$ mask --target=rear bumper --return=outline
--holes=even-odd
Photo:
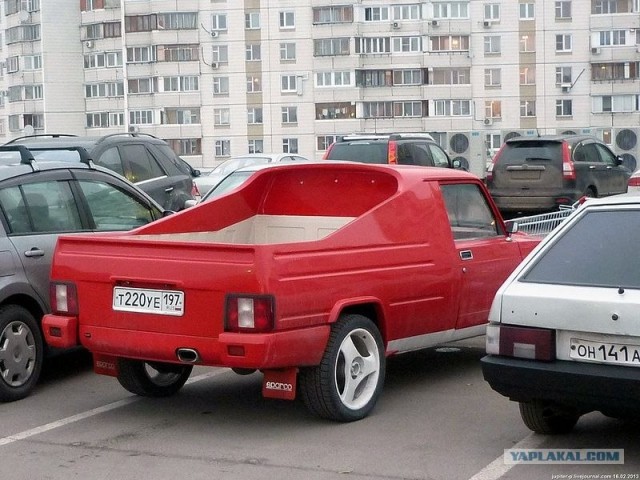
[[[605,411],[640,411],[640,368],[565,361],[544,362],[489,355],[480,360],[484,378],[495,391],[515,401],[524,402],[535,400],[545,400],[576,407],[584,411],[600,410]]]
[[[82,325],[77,328],[77,318],[52,315],[46,315],[43,321],[46,341],[51,345],[68,347],[80,343],[91,352],[108,356],[129,358],[150,361],[179,363],[177,352],[182,349],[189,349],[197,352],[197,364],[202,365],[258,369],[266,369],[316,365],[320,363],[330,332],[330,325],[324,325],[295,330],[260,334],[242,333],[222,333],[216,338],[108,328]],[[56,335],[51,335],[53,327]]]
[[[559,205],[570,205],[579,199],[583,195],[579,192],[573,191],[567,191],[565,192],[559,192],[553,195],[539,195],[511,194],[513,195],[506,194],[502,195],[497,193],[492,193],[492,198],[500,211],[521,212],[539,212],[556,210]]]

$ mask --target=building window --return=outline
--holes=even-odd
[[[484,5],[484,21],[500,21],[500,4],[493,3],[489,3]]]
[[[213,31],[227,31],[227,15],[225,14],[213,14],[212,17],[212,22],[211,27]]]
[[[486,146],[488,150],[493,151],[498,151],[502,144],[502,139],[500,134],[487,134],[485,137]]]
[[[567,84],[572,84],[572,67],[566,66],[556,67],[555,72],[555,81],[556,85]],[[593,71],[596,71],[597,69],[595,65],[592,65]]]
[[[332,144],[337,140],[337,136],[335,135],[323,135],[317,137],[317,150],[320,151],[326,151],[329,147]]]
[[[170,61],[174,62],[189,61],[195,61],[199,60],[199,45],[167,45],[158,47],[158,59],[161,61]]]
[[[600,46],[618,46],[626,44],[626,30],[614,30],[612,31],[605,31],[599,32],[599,36]]]
[[[293,106],[288,106],[284,107],[281,107],[281,116],[283,124],[292,124],[297,123],[297,107]]]
[[[520,20],[533,20],[535,17],[535,3],[520,3],[519,6],[519,16]]]
[[[423,77],[423,71],[420,69],[405,69],[401,70],[393,70],[393,86],[414,85],[421,85],[425,83]]]
[[[484,36],[484,54],[499,54],[501,51],[501,37],[497,35],[493,35],[489,36]]]
[[[227,139],[218,139],[214,141],[215,151],[215,157],[221,157],[230,156],[230,147],[231,141]]]
[[[135,94],[148,94],[157,92],[157,77],[145,77],[147,78],[129,79],[128,82],[128,93]]]
[[[179,12],[175,13],[157,14],[157,25],[158,29],[169,30],[182,30],[189,29],[194,30],[198,28],[198,16],[197,12]],[[120,9],[120,3],[116,6]]]
[[[247,124],[263,124],[263,109],[260,107],[249,107],[247,113]]]
[[[143,47],[127,47],[127,63],[148,63],[156,61],[156,50],[154,46],[147,46]]]
[[[260,153],[264,153],[264,140],[260,139],[249,139],[248,142],[248,153],[253,154]]]
[[[245,14],[245,28],[250,30],[255,29],[260,29],[261,25],[260,24],[260,13],[258,12],[252,12]]]
[[[563,117],[572,116],[572,100],[567,100],[561,99],[563,100],[556,100],[556,117]]]
[[[571,52],[572,48],[572,38],[571,34],[559,34],[555,36],[556,40],[556,52],[562,53],[563,52]]]
[[[497,87],[501,86],[501,68],[490,68],[485,70],[485,75],[484,73],[485,83],[485,87]]]
[[[391,42],[389,37],[360,37],[356,38],[355,49],[356,53],[361,54],[372,54],[391,53]]]
[[[297,92],[297,75],[281,75],[281,92],[286,93]]]
[[[393,118],[393,102],[389,101],[379,101],[377,102],[363,102],[363,118]]]
[[[501,118],[501,101],[495,100],[485,101],[485,118]]]
[[[392,42],[392,51],[396,53],[414,53],[421,52],[422,48],[421,41],[421,37],[416,36],[414,37],[393,37]]]
[[[246,86],[247,84],[247,93],[257,93],[262,91],[261,84],[261,78],[258,76],[248,76]]]
[[[331,6],[313,7],[313,23],[316,24],[349,23],[353,22],[353,8],[350,4],[346,6]]]
[[[316,87],[321,87],[351,86],[351,73],[348,71],[331,71],[327,72],[316,72]]]
[[[90,84],[85,85],[85,94],[86,98],[91,98],[100,97],[104,98],[113,97],[120,97],[124,96],[124,86],[123,82],[106,82],[102,83],[98,83]]]
[[[369,22],[384,21],[389,21],[389,7],[365,7],[365,21]]]
[[[394,102],[393,109],[393,117],[423,117],[423,105],[421,101],[406,101],[404,102]]]
[[[134,110],[129,112],[129,123],[132,125],[151,125],[154,123],[153,116],[153,110]]]
[[[592,0],[592,14],[605,14],[624,13],[628,13],[626,8],[627,2],[622,2],[618,0]]]
[[[229,77],[213,77],[213,95],[229,95]]]
[[[571,4],[572,4],[571,0],[561,0],[555,2],[555,19],[571,19]]]
[[[279,13],[279,20],[281,29],[290,29],[295,28],[295,13],[292,11],[285,11]]]
[[[526,53],[535,52],[535,33],[529,32],[520,36],[519,47],[519,51],[522,53]]]
[[[158,29],[157,15],[137,15],[133,16],[125,16],[125,32],[148,32]]]
[[[164,86],[163,92],[192,92],[199,91],[199,76],[179,76],[177,77],[165,77],[163,82]]]
[[[471,102],[468,100],[441,100],[434,100],[435,112],[435,116],[469,116],[471,111]]]
[[[214,45],[212,48],[212,62],[220,64],[228,64],[228,46],[224,45]]]
[[[435,52],[440,51],[469,51],[469,36],[454,35],[448,36],[433,36],[430,38],[431,44],[431,51]]]
[[[214,126],[230,126],[230,108],[218,108],[214,110]]]
[[[288,42],[286,43],[280,43],[280,61],[296,61],[296,44],[292,42]]]
[[[459,85],[463,84],[468,85],[470,84],[470,68],[434,68],[431,85]]]
[[[283,148],[283,153],[297,154],[298,152],[298,139],[296,138],[283,138],[282,142]]]
[[[174,152],[179,155],[202,155],[201,143],[201,139],[197,138],[189,138],[185,139],[184,138],[180,139],[167,139],[166,141]]]
[[[535,72],[535,65],[529,65],[527,66],[521,66],[519,74],[520,80],[520,85],[533,85],[536,83]]]
[[[435,19],[469,19],[469,1],[453,1],[451,2],[434,2],[433,5]]]
[[[260,61],[261,59],[261,48],[260,44],[249,44],[251,45],[246,45],[246,51],[245,60],[248,61]]]
[[[593,113],[604,113],[608,112],[617,113],[628,113],[638,111],[638,95],[606,95],[604,96],[597,96],[593,97],[593,104],[592,102]]]
[[[193,108],[165,108],[161,113],[161,124],[177,124],[181,125],[200,124],[200,109],[195,107]]]
[[[337,102],[335,103],[319,103],[315,105],[316,116],[316,120],[327,120],[344,119],[355,118],[356,114],[355,107],[351,102]]]
[[[532,117],[536,116],[536,114],[535,101],[531,100],[523,100],[525,101],[520,101],[520,116],[523,117]]]
[[[409,5],[401,5],[392,7],[392,18],[395,20],[421,20],[421,9],[419,4],[411,4]]]
[[[341,38],[331,38],[314,40],[314,56],[325,56],[350,55],[350,39],[346,36]]]

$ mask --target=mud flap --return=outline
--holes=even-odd
[[[93,353],[93,368],[94,372],[98,374],[116,377],[118,376],[117,357],[101,354]]]
[[[262,393],[263,397],[287,400],[294,400],[296,395],[296,387],[298,368],[295,367],[284,369],[266,370],[262,371],[264,375],[262,389]]]

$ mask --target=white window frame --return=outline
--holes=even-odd
[[[297,106],[282,106],[281,109],[281,116],[282,124],[297,124],[298,120],[297,111]]]
[[[485,68],[484,73],[485,87],[501,87],[501,68]]]
[[[295,29],[295,11],[279,11],[279,21],[280,29]]]
[[[281,42],[280,45],[280,60],[289,62],[296,60],[296,42]]]
[[[520,100],[520,117],[536,117],[536,100]]]
[[[225,76],[213,76],[213,95],[229,95],[229,77]]]
[[[214,126],[230,126],[230,108],[215,108],[213,113],[214,117]]]
[[[260,12],[250,12],[245,14],[245,29],[250,30],[257,30],[261,28],[260,16]]]
[[[293,74],[282,74],[280,84],[282,94],[283,93],[297,93],[297,86],[298,82],[297,75]]]
[[[573,108],[571,99],[556,99],[556,117],[573,117]]]
[[[211,19],[211,25],[212,31],[221,31],[225,32],[228,30],[227,13],[213,13]]]
[[[298,153],[299,143],[297,138],[283,138],[282,141],[283,153],[297,154]]]
[[[500,21],[500,15],[501,5],[498,3],[489,3],[484,5],[484,21],[496,22]]]
[[[263,124],[263,107],[247,107],[247,123],[251,125],[256,124]]]
[[[572,34],[556,34],[555,39],[556,49],[556,53],[568,53],[572,51]]]
[[[524,21],[533,20],[535,19],[535,3],[519,3],[519,19]]]
[[[214,142],[214,151],[215,157],[227,157],[231,155],[231,140],[227,139],[216,139]]]
[[[497,55],[501,54],[501,35],[486,35],[484,38],[484,55]]]

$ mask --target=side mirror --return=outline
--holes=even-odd
[[[507,220],[505,223],[506,229],[508,234],[512,234],[517,233],[519,229],[518,222],[514,220]]]
[[[615,162],[616,166],[619,166],[623,164],[624,162],[624,160],[622,156],[618,155],[617,157],[616,155],[616,160]]]
[[[197,177],[201,176],[201,171],[198,169],[193,169],[192,171],[192,175],[193,177]]]

